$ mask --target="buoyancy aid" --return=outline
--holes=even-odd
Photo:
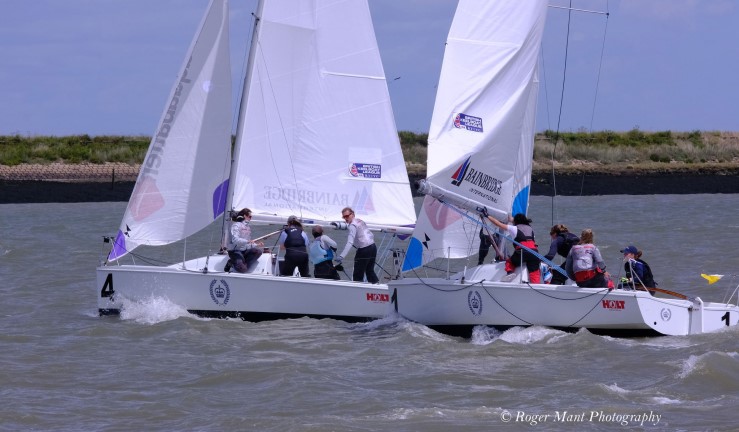
[[[654,281],[654,280],[652,272],[650,266],[644,261],[640,259],[637,259],[637,261],[643,264],[644,268],[644,279],[643,281],[646,287],[656,287],[658,282]]]
[[[642,283],[645,287],[656,287],[656,282],[654,281],[651,269],[647,263],[640,259],[632,259],[624,263],[625,277],[631,281],[638,283]],[[636,275],[632,274],[636,272]]]
[[[284,244],[285,248],[289,250],[294,250],[299,251],[306,252],[305,242],[302,229],[292,226],[285,228],[286,236],[287,234]]]
[[[318,237],[310,244],[309,249],[309,257],[311,261],[314,265],[325,261],[329,261],[333,259],[333,252],[330,248],[327,250],[322,247],[321,238],[322,237]]]
[[[506,271],[511,271],[516,267],[520,265],[521,261],[525,264],[530,274],[534,272],[538,272],[540,261],[538,257],[520,246],[521,245],[534,251],[538,252],[537,246],[535,242],[533,227],[525,224],[516,224],[517,232],[514,239],[518,244],[514,244],[515,251],[506,262]]]
[[[580,240],[578,236],[569,232],[561,233],[557,235],[561,240],[557,243],[557,253],[561,256],[566,258],[570,251],[573,246],[577,244]]]
[[[517,242],[526,245],[528,248],[529,246],[523,242],[530,241],[535,246],[535,240],[533,228],[530,225],[523,224],[516,225],[517,230],[516,237],[513,239]],[[516,245],[517,248],[521,246]]]

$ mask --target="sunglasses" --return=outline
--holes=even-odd
[[[346,219],[347,218],[351,216],[351,213],[347,214],[342,214],[342,218]]]

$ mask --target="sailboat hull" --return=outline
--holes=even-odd
[[[572,285],[521,284],[519,273],[517,281],[504,282],[500,276],[500,265],[490,264],[470,270],[465,280],[459,274],[449,279],[439,278],[408,278],[390,282],[391,295],[395,300],[394,308],[403,317],[449,334],[470,335],[472,327],[480,325],[498,327],[527,326],[536,325],[567,329],[587,328],[595,333],[627,336],[642,335],[684,335],[716,331],[739,323],[739,309],[735,304],[703,303],[700,299],[690,300],[658,298],[645,291],[609,290],[601,288],[582,288]]]
[[[221,255],[216,255],[205,258],[185,262],[167,267],[160,267],[137,265],[105,266],[97,268],[97,286],[98,308],[101,315],[119,314],[126,308],[160,299],[167,301],[199,316],[221,318],[236,317],[251,321],[303,317],[340,319],[349,322],[361,322],[386,316],[390,310],[390,301],[387,285],[297,277],[285,277],[275,276],[272,271],[271,256],[264,254],[255,272],[244,274],[222,272],[227,258]]]

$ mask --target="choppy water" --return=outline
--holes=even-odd
[[[251,323],[234,320],[204,320],[191,316],[176,306],[157,299],[120,317],[99,318],[96,313],[94,271],[102,245],[101,236],[115,232],[125,203],[0,205],[0,396],[0,430],[211,431],[234,430],[283,431],[479,431],[502,427],[512,430],[626,430],[736,430],[739,401],[739,329],[698,336],[623,339],[595,336],[586,331],[571,334],[540,327],[511,329],[502,333],[480,327],[471,340],[448,337],[417,324],[391,317],[364,324],[306,319]],[[578,230],[590,226],[610,268],[618,268],[621,247],[633,243],[643,249],[661,287],[720,302],[739,282],[729,275],[739,273],[739,222],[737,197],[729,195],[560,197],[556,202],[556,220]],[[534,196],[531,215],[542,246],[547,247],[551,199]],[[699,276],[701,272],[727,274],[724,279],[710,286]]]

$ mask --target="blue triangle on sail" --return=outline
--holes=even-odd
[[[125,237],[123,231],[119,230],[114,242],[112,249],[108,257],[108,260],[111,261],[115,260],[127,253],[125,242]]]
[[[521,190],[515,197],[513,202],[511,214],[514,215],[519,213],[526,214],[528,206],[529,192],[530,186],[527,186]]]
[[[412,270],[412,269],[420,267],[422,264],[423,250],[423,246],[420,241],[416,237],[411,237],[402,269],[404,271]]]
[[[229,179],[227,179],[222,183],[216,187],[213,193],[213,219],[217,218],[225,211],[227,191],[228,191]]]

